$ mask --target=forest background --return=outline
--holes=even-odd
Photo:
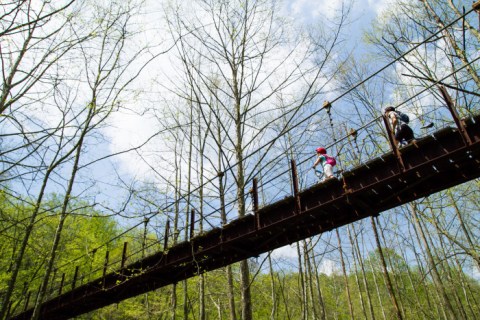
[[[0,320],[33,307],[33,319],[39,319],[40,304],[64,290],[100,277],[108,251],[108,271],[118,270],[124,246],[128,243],[128,263],[188,239],[191,211],[195,212],[197,235],[253,212],[248,192],[255,177],[260,181],[260,205],[268,205],[291,194],[290,160],[296,160],[302,189],[319,182],[311,169],[315,147],[324,146],[337,158],[336,176],[390,150],[381,116],[384,106],[392,105],[409,114],[417,138],[453,124],[437,85],[446,85],[462,118],[478,114],[480,19],[469,2],[449,0],[397,1],[319,1],[229,0],[155,1],[25,0],[0,3],[0,51],[2,76],[0,101]],[[480,313],[479,186],[478,179],[372,217],[274,251],[77,317],[86,319],[477,319]],[[332,108],[322,107],[325,100],[331,101]],[[171,235],[165,239],[167,224]]]

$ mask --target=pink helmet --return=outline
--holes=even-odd
[[[322,154],[326,154],[326,149],[322,147],[320,147],[316,149],[316,152]]]

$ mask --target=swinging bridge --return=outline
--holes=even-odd
[[[432,194],[480,177],[480,114],[460,118],[448,92],[442,84],[440,91],[452,120],[451,124],[422,137],[406,147],[397,148],[389,123],[384,117],[380,117],[389,142],[390,150],[356,166],[342,171],[336,178],[301,189],[297,164],[293,159],[289,170],[292,194],[260,208],[258,183],[255,178],[250,193],[252,200],[251,213],[195,236],[195,215],[192,209],[189,226],[190,230],[189,239],[169,246],[170,231],[168,220],[165,227],[163,249],[127,264],[127,242],[124,243],[122,258],[118,266],[112,268],[106,251],[105,264],[100,276],[84,282],[80,278],[77,265],[72,279],[67,281],[64,272],[58,286],[51,289],[46,301],[41,304],[40,318],[52,320],[68,319],[141,294],[256,256],[309,237],[329,231],[370,216],[376,216],[385,211]],[[33,312],[32,301],[35,293],[29,291],[25,295],[21,310],[7,318],[17,320],[30,319]],[[475,10],[480,11],[480,0],[472,5]],[[354,138],[358,130],[353,130],[349,135]],[[329,112],[332,104],[328,103],[324,107]]]
[[[291,161],[292,195],[259,209],[257,180],[254,179],[250,193],[253,200],[253,212],[195,237],[193,230],[195,222],[191,221],[190,239],[169,247],[165,240],[164,250],[126,265],[125,251],[119,268],[113,272],[107,272],[106,266],[101,277],[76,287],[77,268],[70,290],[63,292],[66,286],[63,282],[58,290],[58,295],[43,303],[41,310],[41,319],[67,319],[183,280],[275,249],[294,242],[331,230],[370,216],[377,216],[382,212],[465,182],[480,177],[480,115],[460,119],[446,90],[442,86],[441,90],[455,124],[436,131],[405,147],[397,148],[390,130],[388,135],[391,151],[342,173],[340,177],[316,184],[304,190],[299,189],[296,161]],[[34,309],[26,309],[10,319],[29,319]],[[389,127],[389,122],[383,118],[385,126]],[[167,225],[165,239],[169,239]]]

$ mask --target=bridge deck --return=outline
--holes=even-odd
[[[248,215],[220,228],[212,230],[187,242],[180,243],[165,252],[160,252],[130,265],[119,271],[76,288],[44,303],[41,314],[43,319],[67,319],[182,280],[210,270],[216,269],[338,227],[381,212],[476,178],[480,177],[480,116],[466,121],[468,133],[473,143],[467,145],[456,128],[446,128],[420,140],[416,144],[400,149],[405,170],[401,170],[397,159],[393,153],[386,154],[344,173],[342,180],[332,179],[303,191],[299,194],[300,212],[295,211],[296,199],[292,196],[258,210],[256,216]],[[17,320],[30,318],[32,309],[11,318]]]

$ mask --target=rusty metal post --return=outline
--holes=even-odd
[[[299,192],[299,187],[297,170],[296,163],[294,159],[291,160],[292,180],[293,186],[293,190],[295,201],[295,214],[300,214],[301,210],[301,206]]]
[[[461,120],[455,107],[453,101],[451,97],[444,86],[439,86],[440,91],[443,97],[452,116],[466,146],[467,145],[471,145],[472,141],[466,129],[464,122]]]
[[[149,218],[145,217],[144,218],[144,232],[142,242],[142,260],[145,256],[145,250],[147,239],[147,227],[149,222]]]
[[[107,250],[106,252],[104,266],[103,270],[103,274],[102,279],[103,277],[103,283],[102,287],[105,288],[106,281],[105,277],[106,277],[107,270],[109,259],[109,251]]]
[[[65,273],[63,273],[61,279],[60,285],[58,291],[58,295],[61,295],[62,293],[63,286],[65,278]]]
[[[397,162],[402,172],[405,171],[405,168],[401,154],[395,142],[395,138],[393,134],[393,129],[389,120],[384,114],[382,117],[383,118],[385,127],[386,127],[387,133],[392,150],[397,160]]]
[[[79,266],[76,266],[75,269],[74,275],[72,283],[72,290],[74,289],[76,285],[76,281],[78,276]]]
[[[190,224],[190,239],[192,239],[194,235],[195,221],[195,210],[193,209],[191,209]]]
[[[121,267],[119,268],[123,269],[124,268],[127,257],[126,258],[127,252],[128,242],[124,242],[124,245],[122,254]]]
[[[169,234],[169,227],[170,223],[168,219],[167,218],[167,222],[165,226],[165,231],[164,235],[165,233],[164,240],[164,246],[163,251],[166,251],[167,250]]]
[[[92,273],[93,268],[93,264],[95,257],[96,251],[97,253],[97,248],[94,248],[91,252],[92,255],[91,256],[90,264],[88,274],[88,280],[86,281],[90,281]]]
[[[251,191],[253,203],[253,209],[255,220],[255,225],[256,229],[260,229],[261,227],[259,214],[258,209],[258,183],[257,178],[254,178],[253,181],[252,189]]]

